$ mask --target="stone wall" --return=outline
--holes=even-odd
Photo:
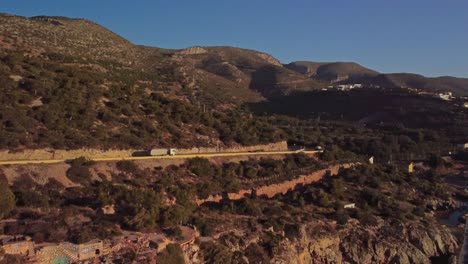
[[[317,171],[311,174],[300,176],[299,178],[281,183],[262,186],[256,188],[240,190],[239,192],[235,193],[228,193],[227,196],[230,200],[239,200],[245,197],[245,195],[250,195],[254,189],[256,192],[257,196],[266,196],[270,198],[278,194],[284,194],[289,191],[293,190],[299,185],[306,185],[320,180],[329,172],[331,176],[336,175],[341,167],[348,168],[356,164],[352,163],[330,166],[329,168]],[[197,199],[196,202],[199,206],[200,205],[207,202],[219,202],[223,199],[223,195],[218,194],[216,195],[211,195],[206,199]]]
[[[202,153],[235,152],[246,152],[259,150],[268,151],[288,151],[287,141],[282,141],[280,142],[261,145],[249,146],[241,146],[225,148],[206,148],[202,147],[202,148],[181,149],[177,149],[177,154],[195,154]]]
[[[8,150],[0,150],[0,161],[17,160],[66,160],[81,157],[85,157],[90,159],[97,158],[117,158],[130,157],[135,153],[143,151],[141,150],[132,149],[120,150],[108,150],[88,149],[66,150],[40,149],[35,150],[25,150],[17,152],[13,152]],[[181,149],[177,149],[177,154],[217,153],[218,152],[243,152],[259,150],[272,151],[284,151],[288,149],[286,140],[280,142],[262,145],[250,146],[243,146],[224,148],[201,148]]]
[[[73,159],[78,157],[95,158],[103,158],[126,157],[130,157],[136,150],[128,149],[130,150],[110,150],[104,151],[96,149],[88,149],[66,150],[39,149],[38,149],[36,150],[27,150],[16,152],[11,152],[7,150],[0,150],[0,160],[6,161],[10,160],[62,160]]]

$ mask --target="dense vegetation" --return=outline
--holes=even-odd
[[[171,94],[166,85],[162,85],[158,83],[171,81],[175,78],[172,73],[162,68],[158,74],[150,75],[140,71],[128,69],[116,63],[106,62],[86,63],[80,59],[56,54],[49,54],[45,57],[25,57],[17,53],[6,53],[0,55],[0,92],[3,96],[0,100],[0,147],[12,149],[21,147],[36,148],[40,147],[67,148],[93,147],[100,148],[167,146],[187,147],[215,145],[218,138],[226,144],[238,143],[248,145],[276,141],[282,138],[280,132],[274,129],[268,124],[253,118],[249,118],[247,113],[236,109],[225,111],[206,111],[192,100],[196,100],[191,90],[182,90],[177,94]]]
[[[69,240],[79,242],[87,241],[93,238],[106,238],[118,235],[121,229],[143,231],[153,231],[188,223],[198,226],[202,232],[211,233],[212,224],[194,216],[196,209],[194,202],[195,197],[204,198],[210,194],[238,191],[240,187],[254,186],[277,181],[281,181],[297,177],[299,173],[317,170],[324,167],[321,163],[303,154],[288,155],[284,160],[264,159],[254,159],[238,162],[233,162],[216,165],[205,159],[198,158],[189,160],[181,166],[170,166],[164,169],[159,167],[142,169],[132,161],[120,161],[115,165],[119,172],[112,175],[112,182],[103,177],[94,181],[90,171],[94,164],[83,158],[72,160],[67,175],[74,182],[81,183],[82,187],[67,188],[52,178],[44,185],[39,185],[32,180],[33,175],[24,174],[13,183],[12,191],[4,184],[0,185],[3,194],[0,200],[0,207],[3,217],[14,216],[18,219],[37,219],[36,223],[30,226],[25,222],[7,226],[5,232],[9,234],[23,233],[32,236],[36,242]],[[114,208],[116,214],[108,215],[99,213],[106,205]],[[262,181],[251,181],[258,178]],[[55,233],[50,230],[60,230]]]
[[[269,101],[250,105],[250,109],[260,115],[263,120],[283,130],[289,142],[297,145],[309,147],[321,146],[329,150],[340,150],[349,151],[359,155],[374,156],[380,160],[425,159],[429,153],[444,154],[455,151],[457,144],[465,141],[468,133],[468,112],[456,105],[432,98],[423,97],[409,93],[403,90],[369,90],[364,89],[348,92],[321,91],[298,93],[276,98]],[[342,153],[345,159],[353,155]]]
[[[440,156],[452,152],[457,143],[465,143],[468,132],[468,112],[452,102],[445,102],[396,88],[396,83],[435,91],[434,85],[464,93],[463,83],[467,80],[448,78],[430,79],[409,75],[383,76],[355,64],[296,63],[290,65],[291,72],[268,54],[228,47],[197,48],[178,51],[136,46],[89,21],[60,18],[11,18],[0,14],[0,149],[19,150],[29,148],[73,149],[87,147],[102,149],[118,148],[185,147],[236,145],[251,145],[286,140],[293,146],[326,149],[315,159],[303,154],[289,155],[280,159],[262,158],[220,163],[197,157],[177,166],[153,167],[129,161],[117,161],[106,174],[98,173],[97,164],[84,158],[69,160],[65,176],[79,186],[67,188],[51,177],[43,186],[35,181],[39,177],[25,169],[20,177],[8,180],[0,173],[0,219],[11,218],[21,220],[0,226],[0,233],[31,235],[36,243],[70,241],[78,243],[117,236],[124,230],[147,232],[164,232],[175,239],[181,234],[178,225],[195,225],[203,236],[220,235],[218,240],[200,242],[200,257],[211,263],[269,263],[285,237],[291,242],[299,237],[301,224],[337,221],[337,230],[344,229],[349,221],[367,228],[385,222],[384,229],[417,221],[429,225],[433,211],[452,198],[450,187],[444,183],[440,172],[450,169],[453,164]],[[373,155],[377,165],[360,165],[313,184],[301,187],[272,199],[257,197],[256,192],[238,201],[227,200],[196,206],[195,199],[291,180],[333,164],[356,160],[364,164]],[[345,74],[364,84],[371,80],[383,88],[346,91],[308,91]],[[180,246],[170,245],[156,257],[161,263],[184,263]],[[423,159],[425,168],[407,173],[408,161]],[[460,151],[453,158],[459,162],[467,160],[467,151]],[[344,209],[346,203],[355,203],[357,208]],[[135,252],[128,252],[128,259],[135,260]],[[94,41],[89,41],[88,32],[96,35]],[[318,228],[312,232],[335,232]],[[288,94],[292,90],[307,90]]]
[[[13,209],[15,205],[15,197],[14,195],[9,188],[7,183],[3,181],[0,180],[0,193],[2,194],[0,197],[0,219],[2,219],[10,214],[10,213]]]

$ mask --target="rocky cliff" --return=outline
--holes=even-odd
[[[298,237],[286,238],[281,244],[272,262],[277,263],[315,263],[320,264],[333,263],[431,263],[430,257],[450,254],[455,252],[458,244],[455,238],[445,226],[435,224],[425,225],[420,224],[394,225],[382,222],[375,227],[364,227],[355,222],[347,224],[346,228],[336,230],[331,224],[322,223],[318,224],[308,224],[301,227]]]

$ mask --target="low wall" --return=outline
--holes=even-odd
[[[213,153],[222,152],[220,153],[229,152],[246,152],[259,150],[268,151],[288,151],[287,141],[282,141],[280,142],[261,145],[247,146],[243,146],[224,148],[208,148],[200,147],[202,148],[181,149],[177,149],[177,154],[187,154],[208,153]]]
[[[347,168],[351,167],[355,165],[354,163],[347,163],[345,164],[331,166],[326,169],[320,170],[308,175],[303,175],[296,179],[276,184],[267,185],[247,190],[245,189],[235,193],[228,193],[226,197],[230,200],[239,200],[245,197],[245,195],[250,195],[255,189],[257,196],[266,196],[270,198],[278,194],[284,194],[289,191],[293,190],[299,185],[305,185],[321,180],[329,171],[331,176],[337,175],[340,168]],[[207,202],[214,202],[218,203],[223,199],[223,195],[217,194],[219,195],[211,195],[206,199],[196,199],[197,206]]]
[[[38,149],[36,150],[27,150],[16,152],[11,152],[8,150],[0,150],[0,161],[19,160],[66,160],[81,157],[85,157],[90,159],[97,158],[119,158],[130,157],[135,153],[143,151],[141,150],[132,149],[120,150],[107,150],[105,151],[97,149],[58,150],[48,149]],[[288,149],[286,141],[262,145],[250,146],[244,146],[225,148],[201,148],[181,149],[177,149],[177,154],[217,153],[215,152],[242,152],[259,150],[270,151],[284,151]]]
[[[80,157],[93,158],[103,158],[126,157],[130,157],[137,150],[113,150],[103,151],[96,149],[88,149],[66,150],[39,149],[35,150],[27,150],[16,152],[11,152],[7,150],[0,150],[0,160],[4,161],[13,160],[63,160],[72,159]]]

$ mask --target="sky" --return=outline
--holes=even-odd
[[[229,0],[131,0],[83,0],[75,1],[53,0],[0,0],[0,12],[24,16],[53,15],[90,19],[106,27],[136,44],[166,48],[184,48],[192,46],[232,46],[253,49],[269,53],[284,63],[298,60],[317,61],[353,61],[375,70],[386,73],[401,72],[409,72],[422,74],[426,76],[443,76],[447,75],[468,78],[468,0]]]

